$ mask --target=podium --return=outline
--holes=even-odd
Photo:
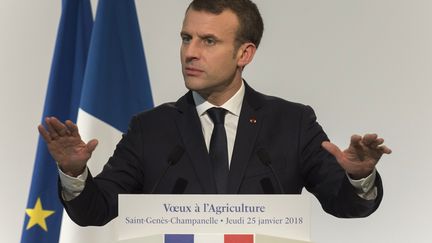
[[[249,240],[238,242],[265,243],[310,243],[310,196],[298,195],[207,195],[119,195],[119,215],[116,221],[117,234],[119,243],[169,243],[173,242],[198,243],[211,243],[221,242],[230,237],[245,237]],[[169,240],[176,236],[180,240]]]

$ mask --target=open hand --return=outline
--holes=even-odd
[[[339,163],[350,176],[351,178],[355,179],[359,179],[364,178],[370,175],[374,169],[379,160],[383,154],[389,154],[392,152],[387,146],[383,145],[385,139],[379,138],[377,134],[367,134],[362,137],[358,135],[353,135],[349,146],[346,150],[342,151],[334,144],[330,142],[326,141],[322,143],[323,148],[325,149],[335,157]]]
[[[45,120],[46,128],[42,125],[38,125],[39,132],[47,144],[48,150],[62,171],[67,174],[75,177],[81,174],[86,167],[86,163],[90,158],[98,143],[98,141],[94,139],[90,141],[86,144],[81,138],[76,125],[72,121],[68,120],[64,123],[60,122],[56,117],[47,117]]]

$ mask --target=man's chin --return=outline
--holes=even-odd
[[[204,81],[199,79],[195,77],[188,77],[184,79],[185,85],[186,88],[193,91],[199,91],[205,89],[205,85],[203,85],[203,83]]]

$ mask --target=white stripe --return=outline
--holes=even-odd
[[[196,234],[194,237],[194,243],[224,243],[224,235],[222,234]]]
[[[113,152],[118,142],[120,141],[122,134],[121,132],[103,121],[95,117],[81,109],[79,109],[77,124],[79,128],[82,139],[87,142],[92,139],[98,139],[99,143],[91,158],[88,163],[88,166],[93,175],[99,174]]]
[[[108,124],[96,118],[90,114],[80,109],[79,110],[77,124],[79,128],[82,139],[86,142],[94,138],[98,139],[99,143],[91,158],[88,163],[88,167],[93,175],[97,175],[102,169],[104,165],[112,154],[116,145],[121,138],[122,133]],[[86,243],[115,243],[117,238],[115,234],[115,220],[102,227],[81,227],[72,222],[65,211],[64,213],[59,243],[75,243],[79,242]]]

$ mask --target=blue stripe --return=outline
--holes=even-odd
[[[124,133],[127,129],[129,120],[135,114],[139,112],[153,107],[153,103],[142,41],[136,11],[134,0],[100,0],[91,41],[81,100],[81,108],[87,112],[109,124]]]
[[[194,235],[190,234],[166,234],[164,238],[164,243],[194,243]]]

